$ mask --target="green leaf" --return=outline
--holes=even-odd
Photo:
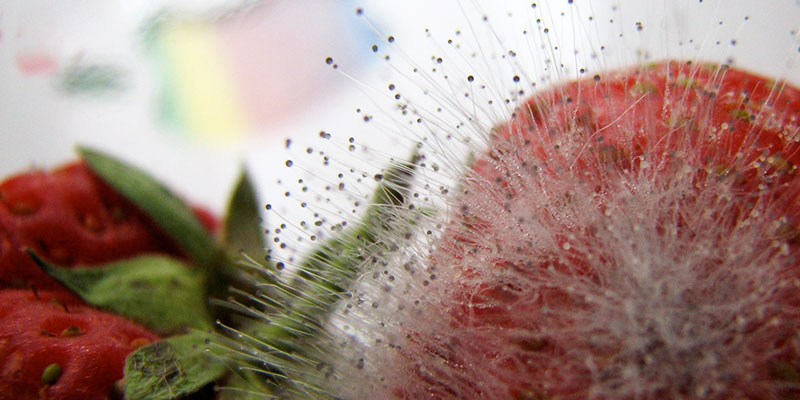
[[[127,358],[125,366],[125,400],[173,400],[194,393],[222,376],[226,370],[226,366],[206,350],[210,334],[194,331],[187,334],[160,341],[138,349]]]
[[[337,302],[342,299],[358,277],[374,266],[373,257],[382,254],[386,255],[396,250],[397,243],[390,238],[398,237],[401,241],[406,236],[393,231],[417,224],[417,216],[426,216],[425,211],[413,209],[408,201],[411,184],[419,157],[415,152],[410,161],[394,163],[381,175],[374,176],[380,183],[373,195],[371,204],[360,221],[348,228],[337,228],[334,236],[324,241],[299,263],[297,271],[290,281],[261,277],[256,291],[248,291],[256,304],[253,308],[260,316],[232,328],[237,334],[230,339],[235,345],[222,345],[230,350],[224,355],[257,374],[230,380],[230,386],[239,391],[254,392],[268,398],[274,393],[290,393],[295,390],[316,399],[311,393],[318,393],[323,398],[327,396],[313,381],[325,373],[318,369],[322,364],[314,362],[317,351],[325,351],[318,347],[317,336],[323,328]],[[252,346],[252,351],[241,352],[241,346]]]
[[[261,290],[257,287],[261,279],[265,277],[264,272],[270,269],[264,262],[266,254],[265,236],[263,232],[259,201],[254,187],[246,170],[242,170],[229,202],[222,239],[223,246],[227,252],[219,259],[209,274],[209,297],[219,299],[225,298],[228,303],[211,309],[222,323],[238,325],[238,321],[234,321],[235,317],[231,311],[229,304],[238,302],[250,306],[254,305],[246,294]],[[231,287],[238,288],[231,292]]]
[[[246,170],[243,170],[237,182],[229,203],[224,229],[223,242],[228,249],[234,253],[242,252],[254,258],[261,258],[265,251],[265,237],[262,226],[261,211],[261,206],[254,187]]]
[[[419,156],[415,152],[409,161],[394,164],[383,174],[375,178],[381,182],[372,196],[372,204],[359,224],[326,241],[301,262],[299,270],[293,281],[286,285],[285,290],[293,295],[287,301],[293,308],[285,310],[271,324],[254,327],[251,334],[288,351],[297,350],[294,344],[297,337],[313,336],[327,317],[333,305],[363,271],[368,257],[378,251],[388,251],[387,244],[379,238],[392,229],[397,229],[399,225],[413,223],[409,221],[397,221],[397,217],[402,214],[399,209],[405,205],[408,197],[411,183]]]
[[[181,332],[189,328],[207,329],[213,325],[207,308],[204,277],[191,267],[176,259],[164,256],[148,255],[111,263],[101,266],[70,268],[54,266],[31,251],[30,252],[37,264],[47,273],[82,297],[89,304],[108,310],[142,324],[162,334]]]
[[[151,217],[153,221],[169,235],[196,263],[205,268],[209,268],[216,260],[219,255],[219,249],[212,235],[206,230],[190,208],[178,197],[162,184],[143,171],[98,151],[79,146],[78,151],[91,169],[119,192]]]

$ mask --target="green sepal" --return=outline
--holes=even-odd
[[[177,259],[158,255],[146,255],[106,264],[102,266],[66,268],[53,265],[36,255],[33,251],[29,251],[36,262],[44,271],[83,298],[87,303],[133,320],[157,332],[164,334],[182,332],[189,328],[208,329],[213,325],[207,306],[205,280],[196,270]]]
[[[105,181],[152,218],[155,223],[170,237],[201,267],[208,268],[216,262],[219,255],[219,247],[212,236],[205,228],[188,205],[165,186],[143,171],[101,152],[84,147],[79,147],[78,151],[89,167]]]
[[[317,351],[325,351],[319,347],[318,336],[332,314],[336,303],[346,295],[357,278],[374,266],[372,259],[375,254],[395,252],[397,243],[384,240],[387,236],[397,237],[395,230],[416,224],[415,216],[425,216],[425,211],[413,209],[408,201],[412,180],[420,157],[414,152],[410,161],[395,162],[383,174],[374,176],[380,182],[373,195],[370,206],[357,224],[347,228],[336,228],[337,233],[319,245],[297,265],[298,269],[292,279],[287,282],[281,280],[264,282],[265,286],[277,288],[269,294],[256,295],[267,305],[262,313],[265,319],[258,318],[237,327],[236,343],[253,346],[255,352],[244,354],[236,351],[234,346],[228,356],[259,372],[252,376],[260,380],[261,387],[251,385],[252,381],[245,379],[231,380],[231,387],[246,392],[253,391],[267,397],[275,393],[290,393],[296,390],[305,398],[330,398],[314,381],[326,372],[317,369],[324,365],[313,362]],[[297,380],[290,377],[298,372],[304,377]]]
[[[175,400],[196,392],[218,379],[226,372],[226,366],[207,349],[211,334],[198,331],[194,331],[183,335],[156,342],[138,349],[128,356],[125,366],[125,400]]]
[[[261,206],[247,170],[243,169],[234,187],[229,202],[221,239],[225,253],[212,271],[210,278],[209,296],[217,299],[226,298],[227,303],[213,302],[218,305],[222,303],[217,316],[223,324],[237,326],[239,322],[230,307],[232,303],[240,303],[253,306],[250,298],[244,293],[253,293],[260,290],[258,284],[268,276],[273,276],[274,270],[265,260],[266,253],[266,237],[262,227]]]
[[[230,199],[226,215],[222,241],[228,251],[235,254],[242,253],[254,258],[261,258],[265,251],[265,237],[262,226],[261,207],[254,187],[246,170],[242,170]]]
[[[269,325],[255,325],[249,334],[286,351],[299,351],[297,338],[313,336],[328,317],[333,306],[363,271],[369,255],[379,251],[390,251],[380,237],[390,230],[398,228],[397,216],[404,214],[398,210],[406,204],[419,155],[414,151],[409,161],[393,163],[390,168],[377,179],[380,183],[373,194],[371,204],[361,221],[351,228],[341,230],[338,235],[331,238],[320,245],[300,263],[297,275],[284,289],[293,295],[286,301],[294,307],[282,311]],[[410,220],[401,223],[413,224]]]

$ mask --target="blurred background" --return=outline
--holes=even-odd
[[[409,144],[394,133],[397,122],[366,126],[360,107],[391,108],[394,100],[382,103],[388,82],[423,88],[436,83],[410,75],[415,66],[439,65],[442,55],[449,71],[484,73],[486,82],[509,71],[522,71],[527,82],[551,82],[646,59],[697,58],[730,63],[800,84],[799,54],[800,5],[797,0],[694,0],[690,1],[588,0],[517,1],[257,0],[4,0],[0,8],[0,177],[32,167],[51,168],[75,158],[76,143],[100,148],[146,169],[187,197],[220,213],[239,168],[246,164],[255,176],[265,201],[274,201],[275,183],[285,172],[286,138],[299,143],[316,141],[321,131],[333,132],[345,140],[349,137],[387,154],[403,157]],[[522,55],[512,61],[504,60],[510,49]]]

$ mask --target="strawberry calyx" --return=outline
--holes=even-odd
[[[297,395],[304,397],[328,396],[319,385],[329,371],[318,353],[325,345],[321,339],[337,303],[348,296],[359,276],[381,264],[368,256],[373,252],[394,251],[384,239],[398,231],[406,229],[431,210],[415,210],[408,200],[414,175],[421,159],[416,152],[407,161],[393,162],[383,173],[376,176],[379,183],[372,196],[371,205],[357,224],[339,229],[329,238],[318,245],[295,265],[296,269],[288,279],[279,279],[278,274],[283,271],[276,265],[250,277],[258,289],[249,293],[251,307],[238,310],[245,319],[241,326],[225,327],[229,332],[228,339],[222,337],[218,342],[225,351],[220,355],[237,367],[237,374],[229,384],[235,391],[255,393],[268,396]]]
[[[80,154],[94,172],[146,215],[189,256],[196,268],[172,258],[147,255],[95,268],[60,268],[37,258],[40,267],[78,293],[91,304],[105,308],[144,324],[160,332],[183,333],[141,348],[131,354],[125,366],[124,392],[127,399],[171,400],[196,392],[214,382],[225,378],[226,367],[209,351],[208,343],[216,321],[229,322],[229,307],[214,307],[208,300],[226,298],[232,301],[237,297],[228,291],[230,286],[245,287],[254,283],[238,266],[243,262],[240,254],[263,255],[265,243],[263,233],[254,221],[260,220],[258,202],[253,186],[246,172],[241,173],[232,196],[221,243],[210,233],[208,226],[219,227],[218,223],[201,212],[191,208],[165,186],[143,171],[96,150],[79,148]],[[182,372],[174,375],[174,369]]]
[[[183,332],[190,328],[205,330],[212,328],[213,323],[208,310],[204,276],[195,272],[192,267],[175,258],[153,255],[145,255],[114,262],[99,266],[66,268],[53,265],[40,257],[34,251],[30,254],[46,273],[66,286],[88,303],[94,306],[105,309],[141,324],[159,333],[168,335]]]
[[[0,295],[22,286],[35,294],[50,290],[59,293],[50,300],[67,312],[75,308],[84,309],[89,305],[115,314],[168,337],[160,342],[155,334],[140,335],[114,364],[98,364],[120,373],[112,380],[104,380],[95,387],[113,387],[117,397],[169,400],[187,396],[226,378],[222,364],[207,351],[206,339],[197,340],[198,335],[213,331],[215,320],[228,321],[228,308],[211,306],[210,299],[229,298],[228,287],[249,282],[239,271],[240,250],[256,254],[264,248],[263,234],[251,218],[259,213],[255,192],[245,172],[237,185],[237,199],[230,213],[235,219],[225,223],[226,236],[221,244],[215,235],[222,225],[210,212],[187,204],[163,185],[141,170],[95,150],[79,148],[83,160],[49,173],[35,172],[8,179],[0,188]],[[40,396],[76,390],[70,377],[75,368],[54,359],[37,372],[37,379],[42,385]],[[88,328],[80,323],[42,329],[42,335],[51,339],[85,337]],[[157,368],[168,355],[183,373],[174,375],[169,368]],[[138,361],[122,366],[126,354]],[[0,357],[6,365],[13,360]],[[20,334],[11,330],[9,338]],[[86,377],[94,376],[94,372],[86,371]],[[152,397],[147,393],[157,393],[162,397]],[[6,304],[0,304],[1,317]],[[34,243],[24,247],[18,243]],[[179,345],[188,341],[192,346]]]
[[[213,237],[190,207],[163,184],[157,181],[143,171],[95,150],[82,147],[78,149],[81,156],[92,170],[124,197],[141,210],[191,257],[192,261],[202,268],[211,268],[219,256],[220,248]]]

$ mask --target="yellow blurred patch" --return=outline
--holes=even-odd
[[[221,45],[212,24],[198,23],[182,23],[168,27],[161,38],[165,54],[172,69],[173,87],[177,92],[176,98],[178,111],[186,125],[185,129],[198,136],[201,140],[222,141],[235,141],[243,136],[249,124],[239,100],[237,91],[230,77],[230,70],[222,56]]]

